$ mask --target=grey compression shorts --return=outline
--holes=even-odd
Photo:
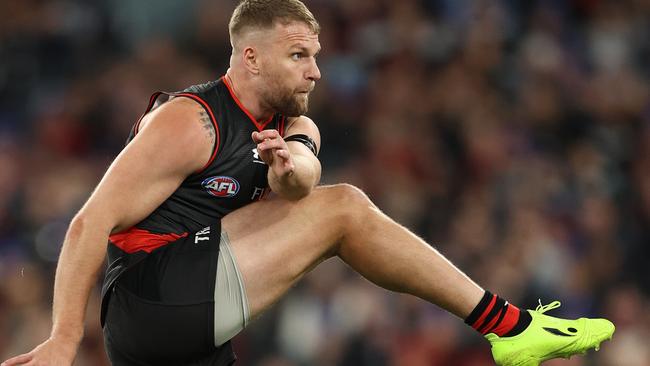
[[[215,312],[214,321],[214,340],[217,347],[229,340],[241,331],[248,323],[250,315],[248,301],[242,277],[233,254],[230,247],[230,242],[227,233],[222,230],[219,246],[219,252],[214,295],[214,308]]]

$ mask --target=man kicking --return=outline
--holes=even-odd
[[[543,314],[559,305],[558,301],[526,312],[478,286],[432,247],[381,212],[361,190],[349,185],[317,186],[322,168],[317,158],[321,140],[316,125],[306,116],[309,95],[320,75],[317,63],[319,26],[310,11],[298,0],[243,0],[234,11],[229,26],[232,48],[230,67],[220,79],[176,93],[154,93],[145,112],[133,128],[127,144],[70,225],[59,260],[54,287],[53,324],[51,337],[30,352],[5,361],[2,365],[71,365],[83,335],[84,316],[90,290],[94,286],[108,246],[108,268],[103,288],[102,321],[107,352],[114,365],[229,365],[235,361],[229,340],[288,291],[308,271],[335,254],[368,279],[386,289],[412,294],[448,310],[489,339],[497,365],[536,365],[545,360],[585,352],[613,336],[614,324],[604,319],[563,320]]]

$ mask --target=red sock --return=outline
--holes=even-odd
[[[532,319],[528,313],[509,303],[503,299],[486,291],[482,299],[476,306],[470,315],[465,319],[465,323],[469,325],[483,335],[493,333],[501,337],[506,336],[512,336],[520,333],[527,327]]]

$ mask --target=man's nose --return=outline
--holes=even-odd
[[[315,81],[319,80],[321,78],[321,74],[315,59],[312,59],[309,69],[306,74],[305,77],[310,80]]]

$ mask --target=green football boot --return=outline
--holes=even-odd
[[[615,329],[614,324],[607,319],[596,319],[582,318],[575,320],[562,319],[544,315],[547,311],[557,308],[561,305],[558,300],[542,307],[541,300],[535,311],[529,310],[532,320],[528,327],[520,334],[510,337],[500,337],[495,334],[490,333],[485,336],[491,343],[493,357],[498,366],[537,366],[543,361],[556,358],[567,358],[576,354],[584,354],[588,350],[594,348],[597,352],[602,341],[611,339]]]

